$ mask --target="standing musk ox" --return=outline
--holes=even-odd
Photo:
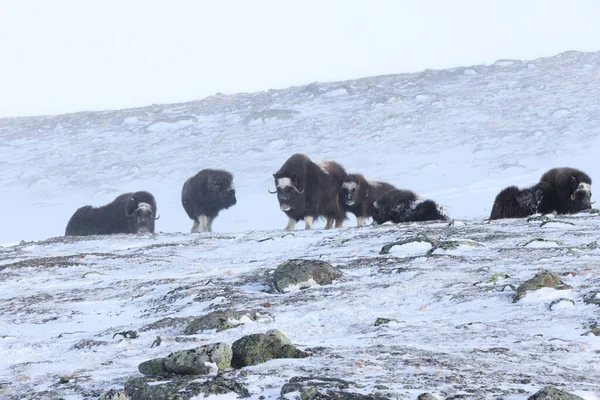
[[[157,210],[156,202],[152,194],[146,191],[139,191],[122,194],[117,197],[110,203],[101,207],[84,206],[78,209],[71,217],[66,227],[65,236],[107,235],[112,234],[123,234],[154,233],[155,227],[155,221],[160,217],[155,217]]]
[[[286,230],[293,230],[298,221],[304,219],[305,223],[305,229],[311,229],[314,220],[322,216],[328,220],[324,229],[330,229],[335,224],[336,229],[341,227],[346,214],[340,201],[339,193],[343,182],[347,174],[341,165],[332,161],[324,161],[317,164],[310,160],[305,154],[293,154],[273,176],[277,191],[269,192],[277,195],[280,208],[289,218]]]
[[[357,219],[357,227],[364,227],[366,219],[373,216],[373,204],[381,195],[390,190],[397,189],[389,183],[378,181],[367,181],[362,174],[348,174],[342,186],[340,193],[342,204],[345,210],[354,214]]]
[[[544,173],[537,184],[529,188],[521,189],[515,186],[510,186],[504,189],[496,196],[489,219],[518,218],[526,217],[536,213],[545,214],[549,213],[564,214],[573,213],[591,208],[591,178],[582,171],[572,168],[554,168]]]
[[[448,217],[442,208],[436,204],[433,200],[424,200],[411,190],[405,190],[394,189],[386,192],[377,199],[374,204],[373,217],[374,221],[378,224],[382,224],[388,221],[395,223],[440,220],[447,221]]]
[[[190,219],[194,221],[191,230],[192,233],[197,231],[208,232],[212,232],[212,225],[214,220],[222,209],[227,209],[236,204],[235,190],[233,184],[233,175],[228,171],[212,169],[203,169],[194,176],[188,179],[183,185],[181,199],[183,207]]]

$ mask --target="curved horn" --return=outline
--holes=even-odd
[[[298,194],[302,195],[304,193],[304,189],[301,191],[299,191],[295,186],[294,189]]]
[[[268,189],[268,192],[271,194],[276,194],[277,192],[277,190],[273,191],[272,191]]]
[[[160,215],[158,215],[158,216],[154,218],[154,220],[158,220],[160,217]]]

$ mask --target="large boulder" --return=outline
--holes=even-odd
[[[167,381],[162,378],[154,377],[135,378],[130,380],[125,383],[125,388],[123,392],[124,398],[106,398],[112,400],[187,400],[205,397],[212,395],[220,395],[234,393],[240,398],[248,397],[249,393],[245,386],[233,380],[218,376],[212,378],[204,381],[199,380],[194,377],[185,377],[177,376]]]
[[[163,375],[169,373],[184,375],[202,375],[215,374],[220,370],[231,367],[232,353],[231,347],[224,343],[214,343],[193,349],[180,351],[172,353],[165,358],[154,359],[141,363],[138,367],[140,373],[149,376]]]
[[[518,301],[525,296],[527,292],[537,290],[546,287],[553,288],[559,290],[569,289],[570,287],[564,284],[560,278],[555,274],[547,270],[543,270],[535,275],[534,277],[526,281],[517,288],[517,292],[513,298],[513,303]]]
[[[528,400],[585,400],[580,397],[561,390],[556,388],[552,386],[547,386],[528,398]]]
[[[347,390],[357,386],[356,383],[335,378],[317,377],[293,377],[281,388],[280,395],[282,399],[291,400],[389,400],[389,398],[373,394],[366,395],[349,391]]]
[[[340,271],[324,261],[313,260],[292,259],[278,266],[273,275],[274,284],[276,289],[280,292],[286,292],[305,289],[317,285],[329,285],[336,279],[340,278],[342,274]]]
[[[289,358],[303,358],[308,356],[308,354],[296,348],[283,333],[277,330],[272,330],[264,334],[253,334],[245,336],[239,339],[232,344],[233,357],[230,364],[235,368],[239,368],[263,363],[272,359]]]

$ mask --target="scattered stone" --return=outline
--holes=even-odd
[[[137,332],[132,330],[130,330],[126,331],[118,332],[113,335],[113,340],[117,335],[121,335],[125,338],[135,339],[138,338],[138,334]]]
[[[100,400],[187,400],[225,394],[233,393],[237,394],[239,398],[249,397],[249,393],[245,386],[233,380],[218,376],[201,382],[197,377],[187,377],[176,376],[166,381],[156,377],[151,377],[135,378],[125,382],[125,391],[119,391],[123,397],[107,397]],[[103,396],[109,395],[109,392]]]
[[[177,317],[175,318],[170,317],[166,317],[144,326],[139,330],[142,331],[155,330],[169,328],[179,328],[188,325],[193,318],[188,317],[182,318]]]
[[[131,400],[131,398],[125,394],[124,390],[120,390],[112,389],[107,392],[100,397],[99,400]]]
[[[253,334],[245,336],[239,339],[232,344],[233,357],[230,364],[235,368],[240,368],[260,364],[268,361],[272,359],[289,358],[304,358],[308,356],[308,353],[302,351],[293,346],[289,340],[284,334],[277,330],[271,330],[264,334]]]
[[[215,374],[219,371],[231,367],[232,352],[230,346],[224,343],[215,343],[198,347],[194,349],[180,351],[172,353],[165,358],[154,359],[141,363],[138,367],[139,372],[147,376],[158,376],[170,373],[181,375],[202,375]]]
[[[417,398],[417,400],[439,400],[435,396],[429,393],[421,393]]]
[[[561,390],[556,388],[552,386],[547,386],[533,395],[528,398],[528,400],[585,400],[580,397]]]
[[[384,318],[378,317],[375,322],[375,326],[378,326],[390,323],[390,322],[394,322],[398,323],[401,322],[396,319],[390,318]]]
[[[543,270],[535,275],[534,277],[526,281],[517,288],[517,292],[513,298],[513,302],[519,301],[529,291],[534,291],[546,287],[555,288],[553,289],[562,290],[571,288],[567,285],[565,285],[557,275],[547,270]]]
[[[208,330],[215,330],[218,332],[236,327],[247,322],[256,321],[263,315],[259,311],[255,310],[237,311],[233,309],[212,312],[194,320],[189,324],[185,330],[185,334],[188,335],[194,334]]]
[[[84,339],[72,345],[71,349],[79,350],[84,349],[90,349],[94,347],[96,347],[103,346],[108,344],[108,342],[88,339]]]
[[[592,304],[599,305],[600,307],[600,291],[593,291],[584,295],[583,300],[585,304]]]
[[[315,377],[292,377],[281,389],[280,394],[281,398],[289,399],[310,400],[389,400],[388,398],[373,394],[365,395],[353,392],[345,391],[353,387],[359,387],[356,383],[335,378]],[[296,397],[285,396],[289,394],[296,394]]]
[[[282,293],[297,290],[301,290],[306,289],[314,285],[330,285],[332,281],[341,277],[341,272],[328,263],[317,260],[311,260],[293,259],[279,265],[273,274],[273,278],[276,290]]]
[[[71,380],[71,378],[64,376],[63,376],[59,378],[59,383],[61,384],[65,384],[70,382]]]
[[[575,303],[572,299],[566,298],[561,298],[554,300],[550,303],[549,308],[550,310],[554,310],[560,308],[561,308],[568,304],[573,305],[575,305]]]
[[[428,251],[428,254],[433,254],[436,250],[440,250],[449,251],[458,249],[462,246],[473,247],[486,247],[482,244],[474,241],[466,240],[460,241],[442,241],[438,242],[438,244]]]
[[[450,251],[458,249],[462,246],[477,247],[485,247],[483,244],[469,240],[451,241],[442,241],[423,235],[418,235],[407,239],[389,243],[383,246],[380,252],[380,255],[389,254],[394,246],[403,246],[412,243],[425,243],[430,244],[431,247],[426,251],[424,255],[432,255],[434,252],[439,250],[444,251]]]
[[[489,280],[488,283],[496,284],[499,279],[506,279],[510,278],[510,276],[504,273],[497,273],[493,275],[492,276]]]
[[[407,239],[389,243],[383,246],[380,252],[380,255],[389,254],[391,249],[395,246],[400,246],[405,245],[411,243],[430,243],[431,247],[430,251],[438,245],[439,241],[435,239],[428,237],[424,235],[418,235]]]
[[[186,392],[193,392],[195,397],[202,394],[206,397],[210,395],[215,395],[233,393],[238,394],[239,398],[245,398],[251,395],[245,386],[231,379],[228,379],[218,376],[212,379],[202,382],[193,381],[185,388]]]

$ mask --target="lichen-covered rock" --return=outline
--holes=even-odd
[[[188,400],[193,398],[206,397],[212,395],[219,395],[231,393],[236,393],[239,398],[249,397],[249,393],[245,386],[233,380],[224,378],[219,376],[203,381],[198,380],[196,376],[188,378],[177,376],[165,382],[162,378],[151,377],[131,379],[125,383],[124,399],[116,398],[109,400]]]
[[[149,376],[163,375],[169,373],[184,375],[200,375],[215,374],[220,370],[231,367],[232,352],[230,346],[224,343],[214,343],[193,349],[180,351],[172,353],[165,358],[154,359],[142,363],[138,366],[138,370],[144,375]]]
[[[326,285],[331,284],[333,280],[338,279],[342,275],[340,271],[329,264],[325,262],[317,260],[312,260],[292,259],[278,266],[273,275],[275,287],[279,292],[285,292],[305,289],[315,285]]]
[[[100,396],[99,400],[131,400],[131,398],[125,394],[124,390],[119,390],[113,389],[111,390],[110,390],[106,393],[101,396]]]
[[[389,400],[388,398],[373,394],[367,395],[346,391],[357,384],[353,382],[347,381],[341,379],[320,377],[293,377],[282,387],[280,392],[281,398],[288,400]]]
[[[429,393],[421,393],[417,398],[417,400],[439,400],[435,396]]]
[[[556,388],[552,386],[547,386],[533,395],[528,398],[528,400],[585,400],[580,397],[561,390]]]
[[[185,330],[185,335],[190,335],[207,330],[216,330],[217,332],[233,328],[243,324],[246,322],[257,321],[260,317],[268,315],[255,310],[237,311],[233,309],[228,310],[220,311],[215,311],[193,320],[187,327]]]
[[[139,364],[138,369],[140,373],[146,376],[154,376],[163,375],[168,372],[166,368],[164,363],[165,359],[163,358],[159,358],[157,359],[153,359],[143,362]]]
[[[378,326],[391,323],[393,322],[397,323],[400,322],[396,319],[391,318],[387,318],[377,317],[374,325],[377,326]]]
[[[296,348],[282,332],[276,330],[272,330],[264,334],[253,334],[245,336],[239,339],[232,344],[233,357],[230,364],[235,368],[239,368],[263,363],[272,359],[285,358],[303,358],[308,356],[308,354]]]
[[[555,274],[549,271],[545,270],[538,273],[532,278],[526,281],[517,288],[517,292],[513,298],[513,302],[519,301],[528,291],[532,291],[547,287],[553,288],[559,290],[569,289],[570,287],[564,284],[560,278]]]

